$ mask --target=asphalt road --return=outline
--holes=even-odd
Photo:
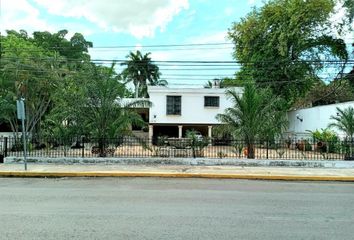
[[[283,239],[354,239],[354,183],[288,182],[194,179],[122,178],[31,179],[0,178],[0,239],[34,239],[38,240],[61,239],[163,239]]]

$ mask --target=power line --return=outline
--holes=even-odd
[[[166,49],[160,48],[162,49],[155,48],[152,50],[157,52],[160,51],[191,51],[210,50],[221,50],[225,49],[230,50],[228,49],[233,49],[233,47],[195,47],[191,48],[182,48]],[[113,52],[111,51],[117,52],[136,51],[139,50],[135,48],[133,49],[122,49],[118,48],[118,49],[106,48],[93,48],[96,51],[108,51]],[[149,48],[144,48],[144,51],[149,52]],[[92,48],[88,49],[88,50],[92,49]]]
[[[184,71],[188,72],[193,71],[227,71],[225,70],[231,71],[235,71],[240,70],[239,67],[241,66],[236,66],[232,68],[228,67],[229,68],[221,67],[215,67],[211,68],[206,66],[203,68],[181,68],[177,67],[171,68],[161,68],[158,70],[163,71],[172,71],[179,72]],[[17,72],[21,66],[21,71],[30,71],[38,73],[39,72],[53,72],[53,70],[47,69],[34,69],[34,68],[39,66],[35,66],[19,63],[18,62],[17,66],[12,66],[5,68],[8,70],[17,70]],[[197,74],[193,73],[185,73],[182,75],[187,76],[203,76],[201,77],[210,76],[214,77],[229,76],[233,74],[233,73],[226,74],[224,73],[217,74],[219,73],[212,74],[210,73],[206,74],[202,73]],[[258,66],[257,70],[261,70],[268,71],[279,69],[277,67],[273,66],[264,66],[260,68]],[[329,65],[331,66],[326,66],[320,71],[332,71],[338,68],[334,66]],[[69,69],[58,68],[57,71],[66,71]],[[180,73],[173,73],[169,74],[166,74],[166,76],[170,75],[180,75]],[[245,72],[242,74],[247,74],[252,75],[252,73],[249,73]],[[351,68],[350,64],[346,67]],[[165,76],[165,73],[161,75]]]
[[[347,61],[341,60],[300,60],[284,61],[286,60],[276,62],[272,60],[266,61],[228,61],[218,60],[220,61],[214,61],[192,60],[155,60],[150,62],[155,64],[164,63],[173,63],[177,64],[184,63],[207,64],[250,64],[254,64],[283,63],[287,63],[291,62],[296,63],[320,63],[335,64],[354,63],[354,59],[348,59]],[[40,57],[42,58],[34,57],[26,57],[22,58],[18,57],[3,56],[2,59],[9,59],[11,60],[24,59],[45,60],[50,61],[55,60],[59,60],[62,62],[73,62],[84,63],[84,60],[66,58],[62,59],[59,59],[51,57]],[[130,60],[115,59],[91,59],[90,62],[97,63],[126,63]],[[141,61],[141,64],[147,64],[143,61]],[[136,61],[136,64],[139,64],[139,61]]]
[[[198,79],[193,77],[194,78],[184,77],[179,78],[177,77],[164,77],[164,75],[162,75],[160,79],[170,81],[209,81],[216,77],[211,78],[202,78]],[[56,72],[45,70],[36,70],[38,71],[26,70],[21,69],[15,71],[20,72],[28,72],[39,73],[44,72],[49,73],[62,74],[74,76],[78,72],[72,71],[60,71]],[[299,82],[308,81],[307,79],[301,80],[297,79],[299,80],[294,80],[274,81],[267,81],[257,82],[262,84],[269,83],[275,84],[282,83],[292,83]],[[249,81],[253,81],[252,75],[248,75],[244,75],[243,80]],[[334,78],[330,76],[324,77],[326,76],[322,76],[321,79],[324,80],[334,80]],[[35,78],[40,78],[47,79],[46,77],[42,76],[35,76]],[[81,75],[85,75],[90,76],[90,74],[88,73],[84,73],[80,72]],[[3,70],[0,69],[0,71],[5,71]]]
[[[121,45],[101,46],[96,46],[88,47],[88,49],[112,49],[131,48],[162,48],[181,47],[188,47],[211,46],[234,45],[234,43],[228,42],[216,42],[214,43],[196,43],[176,44],[162,44],[142,45],[138,44],[134,45]],[[74,46],[68,46],[48,47],[45,48],[52,49],[65,49],[70,48],[70,49]],[[0,42],[0,43],[4,43],[2,42]]]
[[[166,44],[148,45],[143,45],[145,46],[139,45],[124,45],[106,46],[101,46],[91,47],[94,48],[125,48],[140,47],[145,48],[166,47],[176,47],[195,46],[210,46],[229,45],[234,45],[233,43],[229,42],[217,42],[213,43],[196,43],[178,44]]]

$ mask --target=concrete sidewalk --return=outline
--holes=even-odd
[[[193,166],[171,165],[92,165],[76,164],[72,165],[48,164],[28,164],[28,171],[24,171],[24,164],[0,164],[0,177],[160,177],[183,178],[213,178],[246,179],[281,180],[316,181],[354,181],[354,169],[324,168],[300,168],[278,167],[252,167],[230,166]]]

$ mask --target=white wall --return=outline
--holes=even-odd
[[[305,136],[310,134],[306,130],[314,131],[314,130],[328,127],[328,126],[331,121],[329,116],[338,114],[336,108],[338,107],[342,109],[346,108],[350,106],[354,107],[354,101],[349,102],[341,103],[308,108],[288,112],[288,116],[289,124],[288,133],[300,136]],[[339,131],[336,129],[331,129],[334,131],[341,137],[343,137],[346,135],[344,133]],[[297,114],[303,121],[301,122],[296,116]]]
[[[149,98],[153,105],[150,109],[149,113],[150,123],[179,124],[216,124],[220,123],[215,118],[218,113],[223,113],[225,109],[232,106],[231,101],[226,98],[225,93],[225,89],[213,88],[179,88],[157,87],[148,87]],[[181,96],[181,115],[166,115],[166,102],[167,96]],[[204,107],[204,96],[219,96],[220,103],[218,107]],[[242,93],[242,88],[236,88],[236,92]]]
[[[13,141],[14,136],[13,132],[0,132],[0,154],[2,154],[4,150],[4,144],[6,136],[8,138],[7,147],[8,149],[11,148],[14,143],[14,139]],[[18,133],[18,136],[21,137],[22,137],[22,133]]]

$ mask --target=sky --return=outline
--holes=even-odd
[[[69,37],[76,32],[82,33],[86,39],[93,42],[94,48],[90,50],[92,59],[125,59],[130,51],[140,50],[144,53],[150,52],[153,60],[162,61],[232,61],[233,46],[227,38],[227,31],[231,26],[233,22],[238,21],[248,13],[253,7],[262,5],[261,0],[128,0],[0,0],[1,21],[0,27],[1,33],[6,29],[25,30],[29,33],[36,31],[46,31],[55,32],[62,29],[69,30]],[[219,69],[215,67],[189,66],[180,66],[170,64],[166,66],[160,66],[163,78],[176,85],[183,84],[195,85],[203,83],[214,78],[232,76],[235,71],[235,66],[225,66]],[[218,45],[202,45],[163,47],[151,47],[151,45],[170,45],[201,44],[218,43]],[[130,46],[132,47],[116,48],[119,46]]]
[[[94,48],[90,49],[91,59],[124,60],[130,51],[140,50],[144,53],[151,52],[152,59],[156,61],[232,61],[233,44],[227,38],[227,30],[231,27],[233,22],[237,22],[255,7],[261,7],[263,0],[0,0],[0,30],[3,34],[5,29],[25,30],[29,33],[36,31],[47,31],[54,32],[64,29],[69,30],[68,38],[76,32],[82,33],[86,39],[93,42]],[[235,64],[221,67],[203,66],[183,66],[171,63],[172,64],[160,65],[162,79],[166,79],[172,85],[187,84],[191,85],[202,84],[208,80],[223,77],[231,77],[238,68]],[[198,45],[165,47],[156,47],[156,45],[212,44],[217,43],[216,45]],[[122,70],[119,65],[117,71]]]

